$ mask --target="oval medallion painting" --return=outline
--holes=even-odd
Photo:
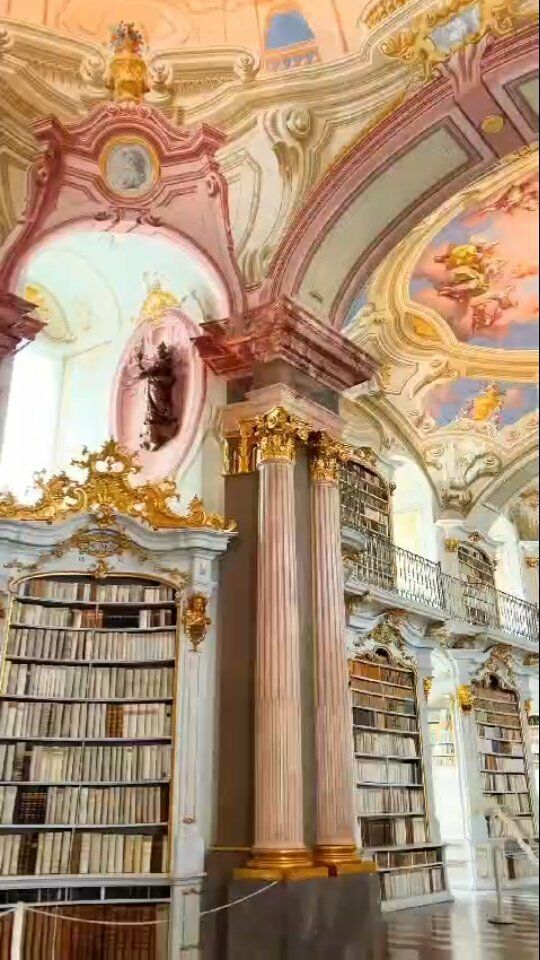
[[[118,195],[125,197],[138,197],[148,192],[157,180],[159,173],[159,162],[154,150],[144,140],[131,137],[120,137],[111,140],[104,150],[100,160],[102,174],[109,188]]]
[[[203,412],[206,394],[206,375],[204,365],[192,341],[200,332],[198,325],[177,308],[158,317],[147,316],[143,318],[126,347],[119,366],[112,398],[111,425],[113,433],[124,447],[137,454],[141,468],[141,480],[160,480],[184,467],[196,450],[205,427]]]

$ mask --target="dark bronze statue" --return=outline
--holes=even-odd
[[[179,413],[175,408],[175,396],[176,376],[173,348],[162,342],[157,346],[157,354],[152,358],[145,358],[142,347],[137,355],[139,372],[138,379],[147,381],[147,410],[144,420],[145,429],[141,435],[143,449],[157,451],[177,435],[179,428]]]

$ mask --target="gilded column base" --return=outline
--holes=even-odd
[[[236,869],[234,873],[235,879],[254,879],[274,881],[279,880],[300,880],[328,876],[328,869],[323,865],[315,865],[312,856],[307,848],[291,848],[293,849],[272,850],[256,849],[252,851],[252,856],[245,867]]]
[[[330,875],[361,874],[377,872],[376,864],[369,860],[363,861],[359,852],[355,845],[336,845],[327,844],[316,846],[314,852],[315,863],[326,867],[329,871]]]

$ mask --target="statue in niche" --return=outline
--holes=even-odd
[[[142,447],[150,451],[157,451],[177,435],[180,424],[180,411],[176,409],[175,398],[177,383],[174,348],[161,341],[153,358],[145,357],[142,346],[137,354],[138,380],[147,382],[147,410],[144,419],[144,430],[141,435]]]

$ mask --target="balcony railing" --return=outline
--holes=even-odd
[[[466,582],[442,573],[441,565],[397,546],[389,540],[372,533],[364,533],[364,546],[347,559],[347,566],[359,581],[395,594],[399,597],[425,605],[447,614],[453,619],[477,626],[495,629],[537,643],[539,636],[539,624],[538,607],[524,600],[496,589],[491,584]]]

